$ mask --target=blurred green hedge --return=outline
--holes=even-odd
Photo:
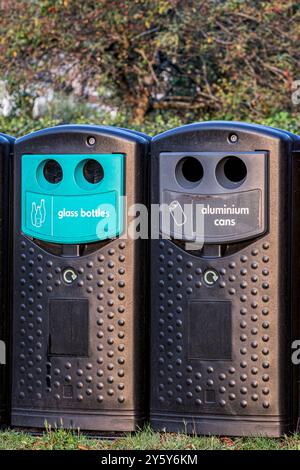
[[[96,1],[48,0],[25,1],[3,0],[0,4],[0,78],[6,80],[10,91],[18,97],[15,115],[0,119],[2,131],[21,133],[48,125],[64,122],[99,122],[125,125],[153,132],[158,132],[182,123],[211,119],[227,119],[262,122],[299,132],[300,105],[292,105],[292,81],[300,78],[300,1],[184,0],[100,0]],[[26,85],[37,83],[56,64],[62,51],[71,59],[79,60],[81,73],[101,90],[107,88],[111,91],[107,101],[120,109],[115,118],[101,114],[86,106],[83,98],[76,108],[64,109],[55,105],[44,118],[33,120],[31,116],[32,99],[26,90]],[[58,93],[70,93],[63,75],[55,78],[53,86]]]

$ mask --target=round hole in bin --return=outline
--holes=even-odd
[[[181,159],[177,164],[175,172],[177,180],[181,186],[188,188],[194,187],[199,184],[203,177],[203,167],[200,161],[196,157],[188,156]]]
[[[45,178],[49,183],[53,184],[57,184],[61,181],[63,177],[63,173],[61,165],[55,160],[54,159],[50,159],[45,162],[43,169],[43,174]]]
[[[218,164],[216,170],[216,176],[218,181],[223,187],[228,188],[234,188],[240,186],[245,180],[247,176],[247,169],[246,165],[242,159],[238,157],[234,156],[229,156],[222,159]]]
[[[88,182],[92,184],[96,184],[100,182],[103,178],[104,177],[104,173],[102,165],[97,161],[93,159],[88,159],[85,163],[83,167],[83,173],[84,177]]]

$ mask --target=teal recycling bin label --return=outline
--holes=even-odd
[[[94,242],[119,236],[123,232],[124,161],[125,155],[119,154],[83,155],[70,154],[66,155],[22,155],[22,232],[31,237],[54,243],[65,243],[74,244]],[[84,164],[92,159],[99,163],[102,170],[102,179],[94,184],[85,179]],[[45,178],[44,169],[48,160],[55,160],[61,167],[61,181],[52,183]]]

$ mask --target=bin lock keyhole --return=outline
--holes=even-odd
[[[63,272],[63,278],[64,282],[68,284],[72,284],[76,280],[78,276],[76,272],[73,268],[66,268]]]

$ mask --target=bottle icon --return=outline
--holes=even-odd
[[[42,223],[41,224],[42,219],[41,206],[38,206],[37,209],[35,217],[35,226],[37,227],[41,227]]]
[[[45,205],[45,200],[43,199],[42,198],[40,207],[41,219],[41,226],[45,221],[46,214]]]
[[[45,199],[41,199],[39,204],[35,203],[37,202],[32,202],[31,211],[31,222],[34,227],[39,228],[44,224],[46,217]]]

